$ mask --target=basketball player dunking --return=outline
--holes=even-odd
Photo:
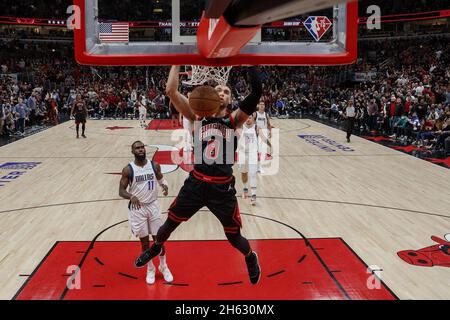
[[[82,99],[82,95],[78,94],[71,110],[71,114],[70,115],[71,117],[75,117],[76,130],[77,134],[76,137],[78,140],[79,136],[79,128],[80,122],[82,125],[82,138],[86,138],[85,134],[86,122],[88,112],[86,104]]]
[[[142,267],[151,259],[160,253],[163,244],[181,223],[187,221],[198,211],[205,206],[217,217],[223,226],[228,242],[245,256],[250,281],[253,285],[259,282],[261,272],[257,255],[251,248],[248,240],[241,235],[242,222],[240,216],[235,187],[235,181],[232,168],[237,147],[237,140],[235,132],[256,110],[257,104],[262,94],[262,87],[257,69],[251,66],[250,73],[252,91],[241,104],[239,109],[229,115],[225,116],[227,106],[231,103],[231,91],[228,86],[222,85],[216,87],[216,91],[220,98],[221,105],[219,110],[215,111],[215,115],[195,122],[194,129],[194,146],[195,162],[194,169],[186,180],[177,197],[170,207],[168,219],[159,230],[155,242],[150,249],[141,254],[135,262],[136,267]],[[197,120],[187,98],[178,91],[179,75],[179,66],[172,66],[167,85],[167,94],[179,112],[192,121]],[[209,99],[205,95],[204,99]]]
[[[149,249],[149,235],[151,234],[154,241],[158,230],[162,224],[162,218],[159,204],[157,198],[157,182],[163,190],[163,193],[166,197],[168,193],[168,186],[161,172],[161,169],[159,164],[146,158],[146,150],[144,144],[140,141],[135,141],[132,146],[132,152],[135,158],[134,162],[130,163],[123,169],[119,187],[119,194],[122,198],[129,199],[129,221],[133,235],[139,238],[141,243],[142,251]],[[165,247],[161,246],[160,261],[159,270],[163,275],[166,282],[172,282],[173,278],[166,261]],[[152,285],[155,281],[155,277],[156,269],[153,263],[149,260],[147,266],[147,271],[146,282]]]

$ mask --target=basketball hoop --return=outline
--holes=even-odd
[[[188,70],[187,74],[190,75],[190,80],[181,82],[185,85],[191,86],[206,85],[209,81],[213,81],[220,85],[227,85],[229,76],[232,66],[217,67],[201,66],[192,65],[191,68],[192,68],[190,72]]]
[[[101,66],[138,66],[171,65],[244,66],[254,65],[321,66],[350,64],[355,62],[357,57],[358,1],[330,0],[285,0],[281,1],[213,0],[206,1],[205,10],[197,27],[197,36],[184,35],[183,29],[195,27],[196,23],[183,27],[182,21],[183,11],[181,4],[189,1],[168,0],[172,5],[172,21],[169,28],[172,35],[171,42],[152,40],[109,43],[100,41],[100,26],[104,21],[115,20],[114,15],[107,14],[99,5],[99,0],[73,0],[74,5],[79,9],[80,28],[74,28],[75,56],[77,62],[84,65]],[[339,2],[345,2],[325,10],[322,16],[309,16],[303,21],[296,21],[292,28],[302,28],[306,24],[306,32],[293,41],[266,39],[258,32],[261,25],[283,20],[286,15],[293,16],[305,14],[333,6]],[[317,25],[323,24],[326,16],[331,24],[325,23],[331,29],[323,40],[316,42],[325,32],[317,30]],[[129,25],[129,29],[147,27],[144,23],[136,21]],[[194,74],[194,80],[187,82],[193,84],[197,82]]]

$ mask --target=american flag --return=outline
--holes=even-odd
[[[101,23],[99,29],[99,38],[101,42],[129,42],[129,23]]]

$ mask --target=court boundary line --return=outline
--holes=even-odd
[[[90,252],[93,248],[96,241],[103,233],[116,226],[128,221],[128,219],[114,224],[106,228],[96,235],[91,241],[88,248],[87,249],[78,265],[78,268],[72,276],[76,276],[80,271],[81,273],[81,268],[84,263]],[[59,300],[63,300],[67,293],[69,289],[66,285],[59,299]]]
[[[280,133],[287,133],[291,132],[300,131],[311,128],[313,126],[311,125],[301,121],[298,119],[284,119],[272,118],[270,119],[283,120],[295,120],[295,122],[302,123],[300,124],[305,125],[305,127],[286,130],[281,130],[280,128]],[[157,130],[143,130],[146,131],[158,133],[160,134],[156,135],[145,135],[148,137],[169,137],[172,135],[170,134],[163,134],[167,131],[172,131],[179,130],[181,129],[165,130],[159,130],[159,128],[160,124],[159,123]],[[132,120],[120,120],[122,119],[114,120],[103,120],[89,119],[92,121],[134,121]],[[90,131],[91,133],[101,135],[106,135],[110,134],[108,132],[104,132]],[[114,136],[129,137],[135,137],[135,135],[127,135],[117,134]],[[67,128],[73,131],[75,131],[75,125],[72,124]],[[154,120],[165,120],[163,119],[150,119],[151,121]],[[138,127],[134,127],[133,129],[139,129]],[[311,119],[306,119],[309,120]]]
[[[401,150],[395,149],[389,146],[384,145],[381,143],[365,138],[364,137],[354,133],[352,135],[363,140],[363,141],[367,141],[373,143],[377,145],[385,148],[389,150],[395,151],[399,153],[410,157],[415,159],[420,160],[433,165],[439,167],[446,169],[450,169],[450,167],[444,166],[446,165],[441,165],[438,163],[434,163],[424,158],[417,157],[409,153],[405,152]],[[322,123],[316,119],[309,118],[308,120],[309,120],[313,122],[338,131],[345,133],[346,131],[343,129],[338,128],[324,123]]]
[[[16,300],[18,296],[22,293],[28,283],[35,274],[39,269],[48,257],[54,250],[58,244],[69,243],[88,243],[91,241],[75,240],[63,240],[55,242],[55,243],[46,255],[41,261],[27,280],[16,293],[12,300]],[[369,270],[367,263],[354,251],[342,237],[319,237],[315,238],[310,238],[310,240],[339,240],[350,252],[359,262]],[[226,239],[195,240],[189,239],[184,240],[169,240],[169,242],[200,242],[204,241],[211,242],[226,242]],[[271,239],[248,239],[251,241],[285,241],[300,240],[304,240],[306,239],[292,238],[275,238]],[[401,300],[384,281],[375,274],[373,273],[378,280],[382,283],[384,287],[391,295],[395,300]],[[101,240],[103,241],[98,241],[98,243],[137,243],[137,240]],[[267,275],[266,278],[280,273],[285,271],[284,269],[276,273]],[[123,221],[110,227],[111,228],[123,223],[127,222],[128,220]],[[306,255],[303,255],[302,258],[306,257]],[[239,283],[243,283],[243,281],[239,281]]]
[[[279,155],[280,158],[285,158],[308,157],[380,157],[384,156],[389,157],[393,157],[408,156],[408,154],[405,153],[397,155],[395,154],[387,155],[381,154],[363,155],[341,154],[327,154],[319,155],[321,154],[303,155]],[[90,156],[83,157],[79,157],[75,156],[71,157],[67,156],[67,157],[43,156],[17,156],[19,157],[0,156],[0,159],[33,159],[31,158],[40,159],[130,159],[130,157],[103,157],[99,156],[95,157],[96,156],[88,157]]]
[[[401,300],[400,299],[387,284],[383,281],[381,277],[377,277],[379,276],[373,271],[375,270],[370,269],[369,266],[355,251],[343,238],[340,238],[342,242],[357,258],[360,262],[366,266],[367,270],[370,270],[372,273],[380,283],[384,286],[386,290],[388,290],[393,297],[397,300]]]
[[[258,196],[258,198],[263,199],[286,200],[300,201],[313,202],[318,202],[349,205],[356,206],[369,207],[373,208],[391,210],[404,212],[408,212],[416,214],[438,217],[446,219],[450,219],[450,216],[445,215],[441,214],[423,211],[401,208],[384,206],[380,205],[349,202],[333,200],[318,199],[304,198],[295,198],[267,196]],[[101,202],[126,201],[126,200],[119,198],[113,199],[105,199],[91,200],[72,202],[52,204],[49,204],[37,206],[4,210],[0,211],[0,214],[21,211],[31,210],[52,207],[81,204]],[[176,196],[169,195],[166,197],[158,197],[158,199],[175,198]],[[239,199],[241,196],[237,195],[235,196]]]
[[[86,257],[83,257],[78,268],[77,272],[80,272],[83,264],[94,244],[96,243],[92,241],[81,240],[57,241],[36,267],[33,272],[26,281],[20,288],[11,300],[16,300],[21,293],[22,293],[26,286],[54,250],[58,244],[67,243],[90,243],[88,251],[85,252]],[[306,238],[275,238],[273,239],[248,239],[251,241],[281,241],[304,240],[306,245],[309,240]],[[198,240],[192,240],[189,239],[185,240],[171,240],[168,242],[204,242],[202,241],[211,242],[226,242],[226,239]],[[319,262],[324,266],[325,272],[333,279],[335,283],[339,284],[338,289],[340,289],[340,284],[331,272],[326,264],[318,257]],[[97,242],[106,243],[137,243],[137,240],[103,240]],[[311,238],[311,240],[341,240],[341,237],[319,237],[317,238]],[[98,236],[112,228],[128,221],[129,220],[124,220],[109,227],[102,231]],[[63,300],[69,290],[66,286],[59,300]],[[344,298],[351,300],[349,296],[346,295],[346,291],[342,287]],[[314,251],[314,249],[311,245],[309,250]],[[352,249],[351,253],[357,256]],[[362,266],[367,266],[364,262]],[[73,273],[70,277],[74,277]],[[241,284],[244,281],[240,281]],[[296,231],[300,233],[297,229]]]
[[[297,229],[283,222],[274,219],[256,215],[241,212],[241,215],[254,216],[252,217],[262,218],[282,225],[287,227],[297,233],[304,240],[307,247],[309,247],[324,268],[326,273],[327,273],[346,299],[347,300],[351,300],[349,295],[336,278],[320,256],[315,249],[311,244],[307,238]],[[89,247],[84,254],[78,266],[77,273],[81,271],[82,266],[84,263],[90,252],[93,248],[96,241],[102,234],[118,225],[129,221],[127,219],[112,225],[99,232],[90,243]],[[66,285],[61,295],[59,300],[63,300],[67,294],[69,290]],[[208,212],[210,211],[204,210],[200,210],[197,212]],[[167,214],[169,212],[163,212],[163,214]],[[218,241],[224,241],[223,239]]]
[[[56,124],[58,125],[49,126],[49,127],[45,129],[23,137],[17,140],[1,145],[0,144],[0,149],[7,146],[17,142],[23,141],[28,138],[33,137],[40,134],[52,129],[56,128],[63,125],[64,124],[69,121],[65,121],[63,122]]]
[[[49,250],[41,260],[30,275],[28,277],[25,282],[24,282],[16,293],[12,298],[11,300],[16,300],[17,298],[26,286],[31,280],[35,274],[46,260],[50,255],[56,247],[60,241],[56,241],[51,247]]]

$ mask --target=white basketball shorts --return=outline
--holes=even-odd
[[[256,152],[252,152],[254,153],[239,153],[238,156],[238,169],[240,173],[248,173],[252,174],[257,172],[258,162],[258,156]]]
[[[146,237],[150,235],[156,236],[159,229],[163,223],[160,208],[158,201],[155,201],[149,204],[141,204],[141,208],[139,210],[129,209],[129,222],[131,229],[132,234],[138,238],[142,238]]]

